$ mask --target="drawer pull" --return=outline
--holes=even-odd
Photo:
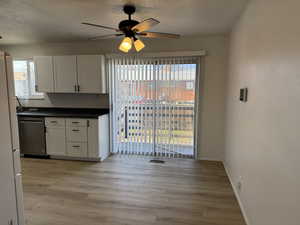
[[[57,123],[57,121],[50,121],[50,123]]]
[[[79,132],[81,130],[76,129],[71,130],[74,132]]]
[[[79,124],[79,122],[74,122],[73,120],[72,124]]]
[[[77,145],[74,145],[71,147],[75,148],[79,148],[81,146]]]

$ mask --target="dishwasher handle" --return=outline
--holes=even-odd
[[[44,118],[42,117],[35,117],[23,116],[19,116],[18,119],[19,122],[23,121],[36,122],[40,122],[44,123]]]
[[[43,121],[39,121],[29,120],[21,120],[18,122],[23,123],[29,123],[27,122],[34,123],[43,123]]]

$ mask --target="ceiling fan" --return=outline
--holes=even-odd
[[[121,36],[125,36],[120,45],[119,50],[127,53],[132,47],[132,41],[134,45],[137,53],[145,47],[144,43],[137,37],[154,38],[179,38],[181,35],[167,33],[149,32],[148,30],[154,26],[160,23],[159,21],[153,18],[150,18],[140,22],[131,19],[131,15],[136,11],[135,5],[124,5],[123,9],[124,13],[128,15],[128,19],[120,22],[118,26],[118,29],[116,28],[95,24],[84,22],[81,24],[92,26],[113,30],[117,32],[116,34],[112,34],[94,37],[90,40],[96,40]]]

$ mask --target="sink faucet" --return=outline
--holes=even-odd
[[[15,96],[19,105],[17,108],[18,108],[18,111],[22,112],[24,109],[21,103],[20,102],[19,98],[16,96]]]

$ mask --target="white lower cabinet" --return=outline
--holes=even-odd
[[[87,134],[88,136],[87,129],[89,128],[85,127],[67,127],[67,142],[87,142]]]
[[[46,131],[46,136],[47,154],[51,156],[59,156],[82,159],[98,160],[102,159],[100,151],[99,138],[99,124],[98,119],[67,118],[53,118],[50,117],[45,119]]]
[[[87,143],[72,142],[68,142],[67,145],[67,154],[68,156],[84,158],[88,157],[87,148]]]
[[[47,154],[52,155],[62,155],[62,156],[66,154],[65,147],[66,149],[65,128],[55,128],[49,127],[51,128],[45,128],[47,129],[46,134],[46,142]]]
[[[88,133],[88,157],[93,158],[100,158],[100,149],[101,151],[99,144],[98,136],[99,132],[98,119],[93,119],[89,120],[89,126],[87,131]]]
[[[61,118],[57,118],[51,117],[52,118],[47,118],[45,119],[46,133],[46,146],[47,154],[51,155],[62,156],[66,155],[66,135],[65,120]]]
[[[88,147],[87,149],[88,143],[88,137],[87,139],[88,134],[87,129],[88,131],[88,120],[86,119],[77,119],[71,118],[73,119],[66,119],[67,140],[67,156],[85,158],[89,157],[88,156]]]

